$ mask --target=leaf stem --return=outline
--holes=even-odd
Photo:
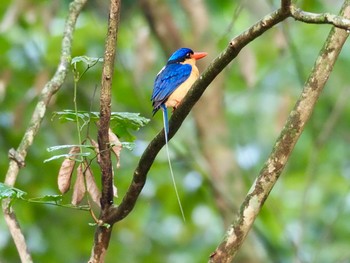
[[[73,68],[74,76],[74,93],[73,100],[75,116],[76,121],[76,125],[78,140],[78,144],[80,145],[82,144],[81,135],[81,129],[78,115],[77,96],[77,84],[80,79],[79,74],[74,64],[74,70]],[[82,154],[83,150],[83,147],[80,146],[80,151]],[[83,161],[82,159],[79,161]]]

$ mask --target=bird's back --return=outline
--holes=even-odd
[[[153,92],[151,99],[153,103],[153,115],[157,112],[162,104],[166,102],[171,94],[184,82],[190,77],[192,70],[192,65],[188,64],[174,63],[175,64],[170,64],[164,67],[158,74],[155,80]]]

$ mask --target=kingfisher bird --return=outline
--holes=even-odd
[[[151,99],[153,107],[153,115],[161,108],[163,112],[164,129],[166,150],[172,180],[179,206],[184,222],[185,218],[179,195],[177,189],[174,175],[171,164],[168,146],[168,135],[169,131],[167,107],[172,107],[174,111],[181,102],[187,93],[199,76],[199,71],[195,64],[197,60],[206,56],[207,52],[194,52],[189,48],[180,48],[171,55],[166,65],[160,71],[157,75],[154,83],[154,87]]]
[[[197,60],[206,56],[207,52],[194,52],[189,48],[180,48],[171,55],[166,64],[157,75],[156,80],[155,78],[153,93],[151,99],[153,107],[153,115],[161,108],[163,111],[164,127],[166,138],[169,132],[168,120],[167,107],[171,107],[175,110],[181,102],[193,84],[199,78],[199,71],[195,64]]]

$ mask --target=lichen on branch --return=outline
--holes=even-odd
[[[237,214],[237,217],[228,230],[224,239],[210,257],[209,262],[231,262],[240,248],[244,241],[263,205],[281,174],[291,154],[293,149],[305,127],[314,109],[316,103],[332,71],[339,54],[348,36],[347,31],[333,27],[323,47],[321,50],[302,92],[278,138],[269,157],[242,204],[241,208]],[[345,1],[340,14],[350,17],[350,1]]]

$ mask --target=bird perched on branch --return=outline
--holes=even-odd
[[[199,76],[199,71],[195,64],[197,60],[206,56],[207,52],[194,52],[188,48],[180,48],[171,55],[167,63],[158,74],[155,80],[153,92],[151,99],[153,107],[153,115],[161,108],[163,112],[164,129],[166,148],[170,170],[175,191],[181,212],[184,220],[185,220],[184,214],[178,193],[172,169],[168,147],[168,135],[169,131],[167,107],[171,107],[175,110]]]
[[[188,48],[180,48],[171,55],[167,63],[158,74],[155,80],[153,92],[151,99],[153,107],[153,116],[160,108],[163,110],[164,126],[166,136],[169,132],[167,111],[167,107],[177,108],[193,84],[199,78],[199,71],[195,64],[197,60],[206,56],[207,52],[194,52]]]

